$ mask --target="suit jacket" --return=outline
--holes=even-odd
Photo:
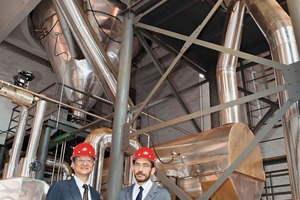
[[[80,191],[78,187],[74,178],[73,177],[69,180],[65,180],[59,181],[55,183],[50,187],[46,197],[46,200],[82,200],[82,195],[81,197]],[[94,188],[90,187],[90,189],[92,200],[100,200],[100,193]]]
[[[153,183],[153,184],[144,200],[171,200],[171,198],[169,192],[164,188],[159,186],[155,183]],[[118,196],[117,200],[132,200],[132,196],[133,192],[134,184],[130,186],[122,189],[118,194]]]

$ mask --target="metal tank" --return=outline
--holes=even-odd
[[[155,147],[155,151],[159,159],[157,161],[157,168],[164,172],[167,176],[175,178],[178,186],[188,194],[192,198],[196,198],[200,196],[205,192],[222,176],[224,172],[250,143],[255,137],[251,130],[244,124],[240,122],[228,125],[177,140],[161,144]],[[229,177],[217,191],[211,196],[211,200],[253,200],[260,199],[262,193],[265,176],[263,168],[262,157],[259,147],[257,145],[255,148],[241,164]]]

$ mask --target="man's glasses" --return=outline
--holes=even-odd
[[[138,169],[142,167],[143,169],[150,168],[151,168],[151,165],[146,163],[140,164],[142,163],[134,163],[133,166]]]
[[[89,159],[75,158],[75,161],[79,163],[80,164],[86,163],[89,164],[94,164],[94,160],[93,159]]]

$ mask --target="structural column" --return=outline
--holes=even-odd
[[[5,155],[6,147],[2,145],[0,145],[0,171],[4,168],[5,162]]]
[[[127,12],[124,17],[124,32],[122,38],[122,45],[120,53],[120,59],[118,75],[117,90],[113,122],[113,127],[112,142],[110,156],[109,186],[107,196],[108,194],[108,200],[113,200],[117,199],[118,191],[122,190],[121,189],[122,183],[123,165],[123,161],[122,142],[123,127],[126,122],[127,116],[127,110],[129,103],[128,103],[130,79],[131,67],[132,56],[133,40],[133,27],[134,13]]]
[[[38,157],[37,159],[41,164],[42,165],[41,170],[37,172],[36,177],[36,179],[38,179],[42,180],[44,177],[45,167],[48,154],[48,151],[50,142],[51,132],[51,128],[47,126],[43,129],[44,132],[41,139],[39,147]]]

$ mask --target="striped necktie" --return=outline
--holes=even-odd
[[[82,187],[84,188],[83,199],[84,200],[88,200],[88,185],[86,184],[85,183]]]
[[[143,190],[144,190],[142,186],[140,186],[139,189],[140,190],[136,198],[136,200],[142,200],[142,194]]]

